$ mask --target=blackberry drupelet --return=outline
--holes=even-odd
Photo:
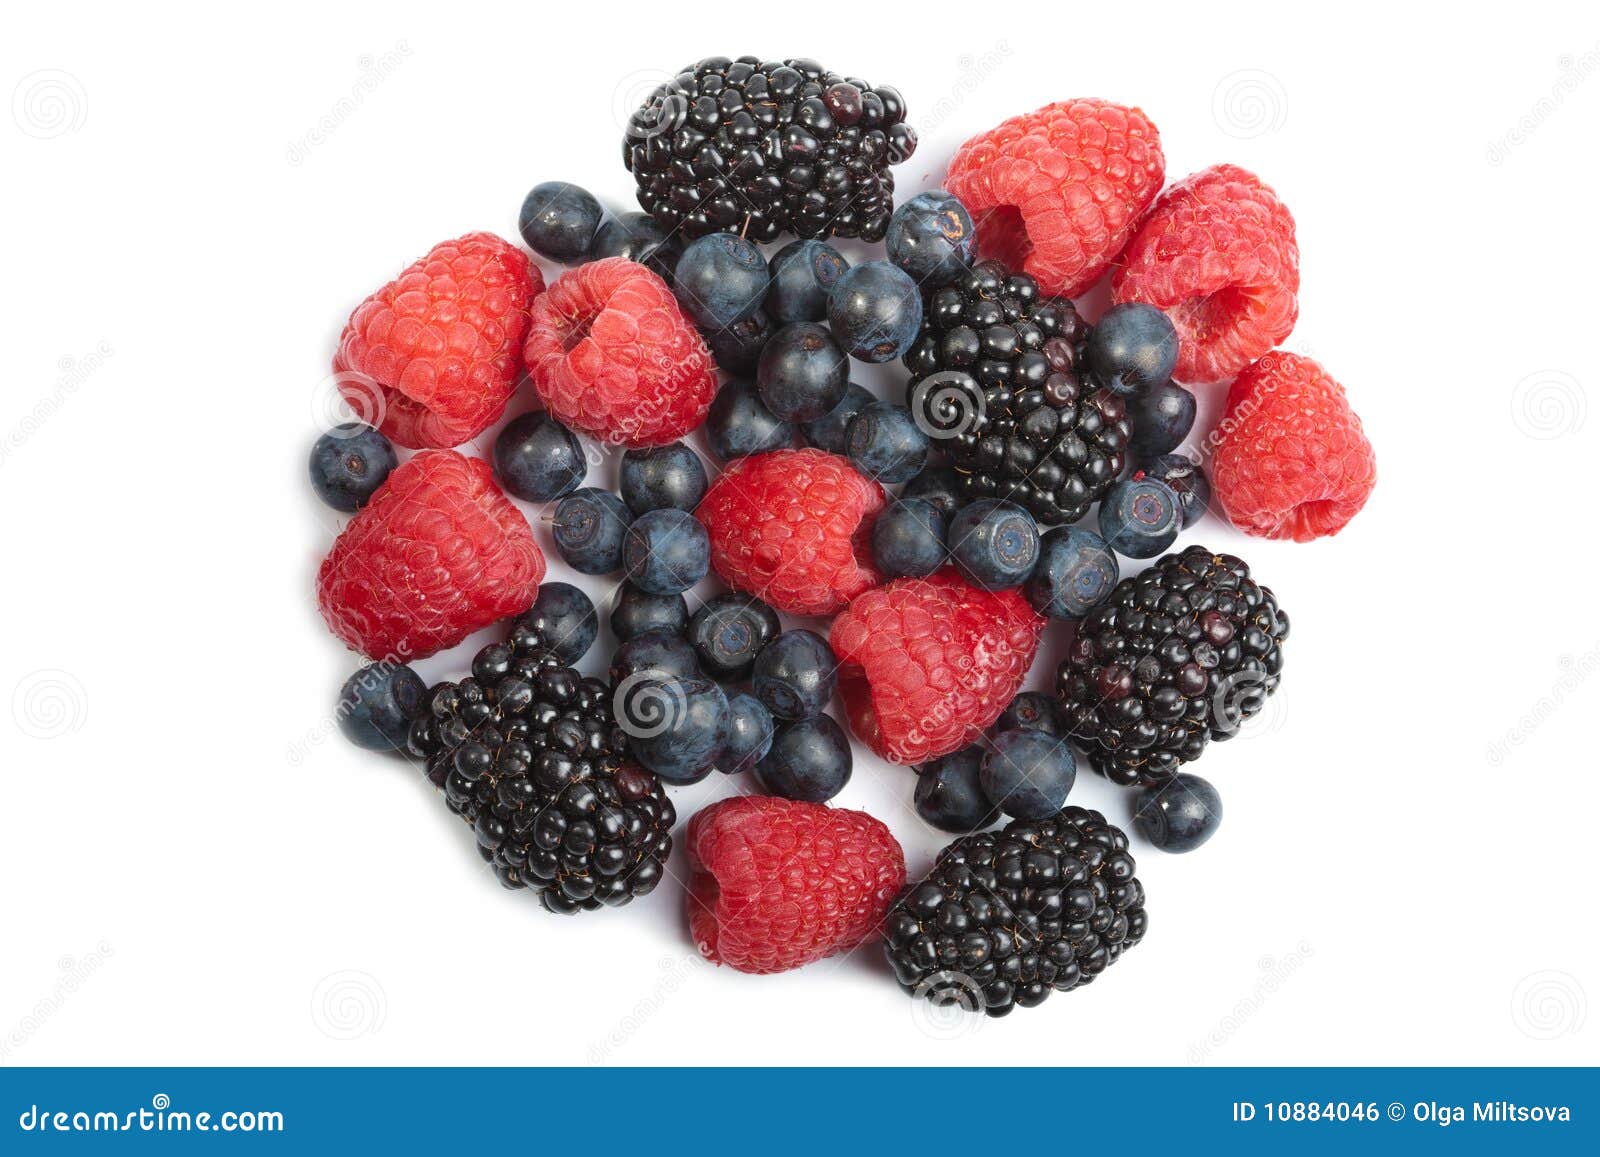
[[[908,402],[920,425],[948,451],[967,498],[998,497],[1023,505],[1043,524],[1077,522],[1124,470],[1132,428],[1124,400],[1080,373],[1083,345],[1091,330],[1068,299],[1042,297],[1033,277],[1009,272],[997,262],[984,262],[930,295],[920,334],[902,361],[911,374]]]
[[[812,60],[764,61],[746,56],[705,58],[658,87],[630,119],[623,142],[623,163],[635,175],[639,203],[665,230],[693,237],[728,229],[756,242],[770,242],[786,231],[804,238],[857,237],[873,242],[883,239],[893,210],[893,179],[889,167],[910,157],[917,144],[898,91],[829,72]]]
[[[1070,806],[1048,820],[1011,822],[999,831],[965,836],[946,846],[929,876],[908,888],[885,919],[886,952],[901,987],[913,995],[1002,1017],[1016,1007],[1035,1007],[1055,991],[1068,991],[1089,983],[1144,937],[1147,927],[1144,890],[1137,877],[1126,834],[1095,811]]]
[[[602,679],[585,678],[559,660],[542,629],[525,616],[514,625],[506,643],[486,646],[474,658],[471,677],[433,687],[428,708],[411,724],[411,748],[426,759],[428,777],[444,794],[447,806],[474,827],[479,852],[507,888],[527,888],[538,893],[546,909],[560,913],[622,905],[653,890],[662,878],[671,847],[675,811],[657,777],[624,759],[626,736],[612,717],[612,687]]]
[[[1162,783],[1201,755],[1211,739],[1224,740],[1236,733],[1241,723],[1259,711],[1280,680],[1289,621],[1270,589],[1256,583],[1242,560],[1195,546],[1163,557],[1145,571],[1118,584],[1104,601],[1084,618],[1058,673],[1057,692],[1064,705],[1066,731],[1083,746],[1094,769],[1123,785]]]

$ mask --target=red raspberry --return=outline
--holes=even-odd
[[[345,326],[333,364],[339,389],[352,410],[398,444],[413,448],[457,446],[483,431],[499,417],[514,390],[521,368],[520,353],[531,301],[545,289],[541,273],[521,250],[490,233],[474,233],[440,244],[356,308]]]
[[[657,445],[678,439],[702,424],[717,387],[711,356],[697,329],[685,316],[664,280],[644,266],[620,256],[589,263],[566,273],[535,303],[524,355],[534,386],[547,409],[561,421],[602,441],[629,446]]]
[[[1361,509],[1376,484],[1376,458],[1358,417],[1350,408],[1343,387],[1311,359],[1277,350],[1264,356],[1239,375],[1229,391],[1226,415],[1218,427],[1212,472],[1214,492],[1231,522],[1247,534],[1304,541],[1336,533]]]
[[[867,533],[886,500],[882,485],[858,471],[847,459],[818,449],[774,450],[735,461],[710,488],[696,513],[709,532],[712,568],[732,588],[761,597],[777,609],[799,615],[831,615],[851,599],[882,580],[872,565]]]
[[[1293,217],[1272,190],[1245,169],[1223,164],[1194,174],[1166,191],[1141,223],[1112,277],[1112,292],[1115,302],[1142,301],[1166,310],[1181,337],[1175,378],[1194,383],[1226,381],[1289,335],[1298,315],[1299,259]]]
[[[531,606],[547,567],[525,518],[497,488],[487,463],[446,449],[420,452],[396,469],[335,541],[318,572],[318,600],[323,617],[336,635],[371,658],[417,659],[456,644],[472,632]]]
[[[1077,296],[1089,289],[1121,251],[1140,216],[1159,192],[1164,178],[1164,160],[1156,127],[1141,111],[1093,98],[1050,104],[1030,114],[1013,118],[968,140],[951,159],[945,186],[960,199],[976,221],[980,253],[1035,277],[1045,295]]]
[[[920,763],[956,751],[980,736],[999,716],[1017,693],[1032,663],[1045,622],[1015,588],[990,593],[968,583],[948,568],[925,579],[900,579],[857,597],[832,625],[829,640],[839,662],[839,684],[852,730],[876,755],[895,763]]]
[[[703,957],[743,972],[765,974],[786,971],[852,948],[874,934],[906,879],[903,850],[885,824],[864,812],[761,796],[727,798],[697,813],[689,823],[687,845],[692,874],[688,902],[692,935]]]

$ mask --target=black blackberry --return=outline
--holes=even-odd
[[[893,179],[888,167],[911,156],[917,144],[902,97],[895,89],[833,74],[811,60],[764,61],[748,56],[706,58],[659,86],[630,118],[623,143],[624,164],[635,175],[639,203],[666,231],[691,237],[731,230],[757,242],[771,241],[787,230],[803,238],[856,237],[872,242],[883,239],[893,208]]]
[[[563,913],[624,904],[653,890],[661,880],[671,847],[675,810],[656,777],[624,761],[626,736],[612,717],[612,690],[604,680],[584,677],[560,661],[541,628],[526,616],[514,626],[507,643],[486,646],[475,657],[470,678],[436,685],[430,693],[429,706],[411,725],[411,747],[425,759],[429,778],[444,794],[448,806],[473,826],[479,851],[505,887],[535,890],[548,910]]]
[[[1256,583],[1242,560],[1194,546],[1163,557],[1147,570],[1118,584],[1104,602],[1081,621],[1075,638],[1058,672],[1057,691],[1064,705],[1066,731],[1085,747],[1093,768],[1119,784],[1160,783],[1200,756],[1210,739],[1229,739],[1244,721],[1258,712],[1279,683],[1289,622],[1271,590]]]
[[[1010,273],[998,263],[985,261],[930,295],[920,334],[902,361],[912,376],[908,401],[920,425],[947,449],[967,497],[1004,497],[1025,506],[1041,523],[1077,522],[1124,470],[1132,428],[1123,399],[1091,384],[1077,370],[1090,329],[1068,299],[1042,297],[1032,276]]]
[[[1089,983],[1143,937],[1148,927],[1144,890],[1137,877],[1126,834],[1095,811],[1070,806],[1049,820],[1010,823],[999,831],[965,836],[944,848],[932,873],[902,895],[885,919],[886,952],[900,985],[912,995],[1001,1017],[1015,1006],[1032,1007],[1044,1001],[1052,991],[1067,991]]]

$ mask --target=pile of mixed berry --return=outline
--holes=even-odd
[[[629,120],[622,149],[644,211],[611,214],[576,184],[545,182],[526,195],[518,224],[526,246],[566,271],[550,284],[522,247],[485,232],[441,243],[354,309],[333,359],[341,394],[364,422],[332,429],[312,449],[310,478],[322,499],[353,516],[320,565],[317,598],[329,628],[370,661],[343,686],[338,717],[354,743],[417,758],[501,880],[562,913],[624,905],[663,884],[678,819],[669,790],[718,772],[747,777],[749,789],[688,819],[687,919],[706,958],[749,973],[788,970],[879,937],[904,989],[999,1015],[1091,981],[1146,933],[1145,898],[1124,831],[1068,800],[1080,762],[1136,792],[1133,826],[1152,847],[1188,852],[1214,834],[1223,809],[1213,786],[1184,768],[1259,711],[1280,682],[1289,618],[1241,559],[1176,540],[1209,513],[1249,535],[1303,541],[1339,532],[1375,485],[1375,458],[1340,384],[1311,359],[1276,350],[1296,322],[1299,275],[1294,220],[1272,190],[1248,171],[1222,164],[1167,186],[1158,131],[1142,111],[1099,100],[1067,100],[1009,120],[961,145],[940,188],[894,206],[892,167],[917,147],[900,93],[802,61],[707,58],[663,84]],[[909,886],[901,845],[878,818],[828,805],[851,777],[851,736],[884,760],[913,766],[916,813],[958,838]],[[504,640],[481,648],[459,680],[427,687],[408,665],[503,619]],[[1052,694],[1021,690],[1044,633],[1060,623],[1064,653]],[[528,516],[510,498],[537,505],[557,553],[594,587],[551,582]],[[1227,384],[1225,417],[1189,456],[1198,388]],[[851,382],[851,364],[901,361],[901,386],[888,401]],[[575,670],[599,635],[598,600],[617,643],[604,679]],[[589,439],[620,452],[616,491],[588,485]],[[483,458],[458,449],[496,424],[519,393],[537,406],[510,419]],[[1106,279],[1112,303],[1093,323],[1073,302]],[[883,242],[883,258],[850,262],[828,239]],[[727,589],[692,608],[684,596],[712,573]],[[683,441],[700,430],[716,468]]]

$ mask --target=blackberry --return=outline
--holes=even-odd
[[[1203,753],[1209,741],[1230,739],[1242,722],[1257,713],[1279,684],[1289,621],[1270,590],[1253,580],[1248,566],[1238,558],[1195,546],[1163,557],[1145,571],[1118,584],[1107,598],[1084,618],[1058,673],[1057,692],[1064,705],[1066,731],[1086,749],[1093,768],[1113,781],[1123,785],[1163,783]]]
[[[527,888],[539,894],[545,909],[560,913],[622,905],[653,890],[661,880],[671,848],[675,810],[657,778],[624,759],[627,737],[612,716],[612,687],[602,679],[586,678],[561,662],[543,629],[526,615],[515,624],[506,643],[486,646],[474,658],[471,677],[432,687],[427,708],[411,725],[410,745],[425,760],[428,777],[443,793],[448,807],[473,827],[479,851],[506,888]]]
[[[983,262],[931,294],[918,337],[902,361],[912,378],[908,391],[911,410],[921,426],[946,447],[967,498],[1000,497],[1024,506],[1043,524],[1079,521],[1124,469],[1133,428],[1123,399],[1079,373],[1084,344],[1091,331],[1068,299],[1042,297],[1034,277],[1010,273],[997,262]]]
[[[1148,925],[1144,890],[1137,877],[1126,834],[1095,811],[1072,806],[1043,821],[1013,821],[1000,830],[962,837],[944,848],[932,873],[904,893],[884,921],[887,957],[901,986],[912,995],[997,1016],[1042,1003],[1053,991],[1068,991],[1089,983],[1144,937]]]
[[[884,239],[892,212],[894,181],[888,167],[913,155],[916,133],[906,122],[905,102],[895,89],[833,74],[811,60],[764,61],[746,56],[705,58],[658,87],[630,118],[623,143],[623,162],[636,178],[638,201],[667,232],[696,237],[728,229],[757,242],[770,242],[786,231],[804,238],[859,237],[870,242]]]

